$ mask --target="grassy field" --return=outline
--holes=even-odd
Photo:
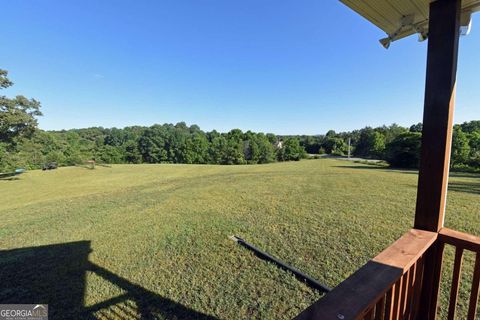
[[[332,287],[336,285],[412,227],[415,202],[417,172],[391,170],[336,160],[309,160],[297,162],[252,166],[152,165],[116,165],[111,168],[99,167],[94,170],[72,167],[49,171],[31,171],[12,181],[0,181],[0,302],[48,303],[54,319],[94,316],[98,318],[223,319],[289,319],[322,296],[285,272],[259,259],[227,238],[234,233]],[[480,235],[480,177],[468,174],[451,174],[446,226],[476,235]],[[467,267],[473,257],[467,257]]]

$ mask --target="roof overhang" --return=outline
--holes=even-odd
[[[384,31],[388,36],[380,42],[387,48],[390,42],[415,34],[419,34],[419,40],[425,40],[428,34],[429,5],[436,0],[339,0],[344,4]],[[480,0],[462,0],[462,6],[461,25],[468,28],[470,24],[471,14],[476,11],[480,11]]]

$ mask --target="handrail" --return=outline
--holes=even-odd
[[[331,320],[342,320],[370,318],[376,317],[381,320],[389,314],[396,314],[413,313],[415,302],[413,298],[415,294],[419,294],[423,265],[418,266],[417,263],[425,253],[437,239],[437,233],[414,229],[412,229],[377,256],[336,287],[329,293],[306,309],[295,318],[299,320],[314,319]]]
[[[464,249],[475,252],[480,252],[480,237],[443,227],[439,232],[438,238],[441,242],[455,246]]]

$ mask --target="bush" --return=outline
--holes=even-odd
[[[279,161],[298,161],[301,159],[305,158],[307,154],[306,153],[305,149],[301,146],[298,138],[287,138],[284,142],[283,147],[277,150],[277,157]]]
[[[398,136],[391,142],[387,145],[386,150],[387,160],[391,166],[395,167],[408,168],[418,168],[420,156],[421,138],[421,134],[417,132],[406,132]]]

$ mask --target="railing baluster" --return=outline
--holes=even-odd
[[[376,305],[375,312],[375,320],[382,320],[384,319],[385,311],[385,306],[386,296],[383,296]]]
[[[374,312],[375,306],[371,306],[373,307],[369,310],[371,311],[368,311],[364,318],[364,320],[374,320]]]
[[[443,242],[439,242],[431,248],[433,256],[429,256],[435,260],[430,264],[434,266],[432,274],[430,280],[433,282],[425,283],[424,282],[423,286],[427,291],[430,295],[428,310],[429,320],[437,319],[436,318],[438,307],[438,299],[439,295],[442,272],[443,258],[444,244]],[[430,288],[428,287],[430,284]]]
[[[448,320],[454,320],[456,308],[458,292],[460,280],[461,266],[462,268],[463,249],[457,247],[455,254],[454,269],[452,279],[452,284],[451,289],[449,306],[448,313]]]
[[[424,256],[420,257],[416,264],[416,277],[414,292],[414,298],[411,318],[414,319],[417,317],[420,305],[421,292],[422,288],[423,281],[424,267]]]
[[[403,277],[400,277],[398,281],[395,284],[395,291],[393,312],[393,319],[399,319],[400,303],[402,287],[402,283]]]
[[[409,278],[410,270],[406,270],[408,271],[403,275],[402,280],[402,286],[400,302],[399,313],[399,319],[403,319],[405,314],[406,300],[407,296],[407,292],[409,285]]]
[[[396,289],[395,283],[387,293],[386,295],[385,310],[385,315],[384,319],[387,320],[392,320],[393,318],[393,301]]]
[[[415,285],[417,269],[417,263],[415,263],[410,269],[409,280],[408,284],[409,283],[407,291],[407,299],[406,310],[405,314],[404,319],[410,319],[412,316],[413,300],[415,292],[414,289],[415,289]]]
[[[480,252],[477,252],[476,257],[474,271],[472,284],[471,291],[469,308],[467,320],[475,320],[477,304],[479,292],[480,278]]]

